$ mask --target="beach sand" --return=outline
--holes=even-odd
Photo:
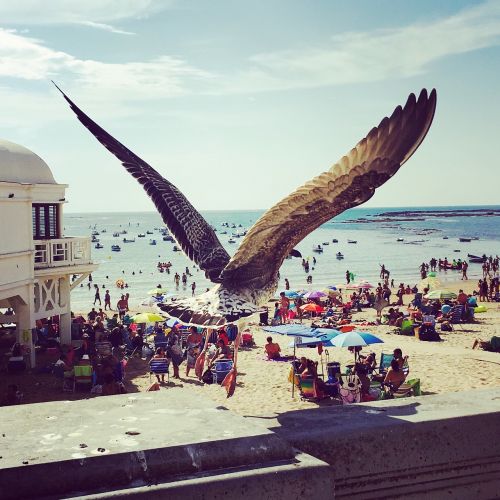
[[[363,352],[375,352],[379,361],[381,352],[390,353],[397,347],[401,348],[404,355],[408,355],[410,370],[409,379],[420,378],[423,395],[447,393],[492,386],[500,386],[500,354],[471,349],[476,336],[488,341],[493,335],[500,335],[500,303],[487,303],[487,312],[476,315],[476,323],[455,326],[454,332],[440,332],[443,342],[423,342],[414,337],[395,335],[392,326],[372,326],[360,328],[380,337],[385,343],[366,347]],[[297,391],[292,398],[291,385],[288,381],[289,363],[266,361],[263,347],[269,334],[254,324],[250,329],[254,336],[256,347],[240,349],[238,360],[238,375],[236,392],[232,398],[227,399],[225,390],[217,385],[204,385],[195,378],[193,370],[190,377],[185,377],[185,363],[181,367],[181,380],[171,379],[169,386],[163,387],[161,391],[189,390],[194,398],[202,394],[222,406],[238,414],[274,420],[280,413],[314,407],[319,403],[301,401]],[[25,394],[25,403],[61,399],[78,399],[89,395],[63,393],[54,387],[53,378],[49,375],[33,375],[24,375],[19,382]],[[132,359],[127,367],[127,389],[131,392],[144,391],[150,386],[147,362],[140,359]],[[328,348],[330,361],[339,361],[342,366],[353,361],[353,355],[345,348]],[[279,343],[283,354],[293,354],[290,337],[272,335],[274,341]],[[457,290],[461,287],[470,292],[476,284],[476,280],[447,284],[448,289]],[[317,349],[307,348],[296,351],[298,355],[320,361]],[[356,320],[374,320],[375,310],[365,310],[352,316]],[[325,405],[339,403],[326,401],[318,404]]]
[[[381,352],[389,353],[399,346],[409,358],[410,373],[408,378],[420,378],[423,395],[453,392],[491,386],[500,386],[500,354],[471,349],[476,336],[488,341],[493,335],[500,335],[500,303],[487,303],[488,312],[476,315],[476,323],[455,326],[454,332],[439,332],[444,342],[423,342],[414,337],[395,335],[391,326],[373,326],[360,328],[380,337],[385,343],[364,348],[364,352],[375,352],[379,361]],[[241,415],[271,418],[288,411],[314,407],[316,403],[301,401],[296,391],[292,398],[291,385],[288,381],[289,363],[265,361],[264,348],[268,334],[257,326],[251,326],[250,330],[254,336],[256,347],[239,350],[237,388],[233,397],[228,399],[224,389],[216,385],[204,385],[197,381],[193,372],[186,378],[183,374],[186,366],[181,367],[182,381],[171,379],[171,386],[160,390],[190,390],[194,396],[201,393],[217,403]],[[342,366],[353,361],[353,355],[345,348],[328,348],[330,361],[339,361]],[[273,334],[274,341],[280,344],[283,354],[293,354],[293,347],[289,347],[292,338]],[[461,288],[471,291],[476,284],[475,280],[450,284],[446,288],[457,291]],[[297,349],[297,354],[320,361],[316,348]],[[141,390],[145,390],[149,383],[149,376],[144,375],[133,378],[134,384]],[[374,320],[375,310],[368,310],[354,315],[354,319]],[[322,401],[321,405],[337,403]]]

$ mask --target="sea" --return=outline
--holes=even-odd
[[[286,259],[280,270],[281,281],[279,289],[284,289],[284,278],[288,279],[292,290],[320,290],[328,286],[344,285],[346,271],[353,273],[356,281],[363,280],[376,284],[379,280],[380,265],[385,264],[396,284],[403,283],[413,286],[420,281],[419,266],[432,258],[467,259],[467,254],[482,255],[500,255],[500,206],[456,206],[442,207],[355,208],[345,212],[319,227],[295,247],[309,261],[312,284],[306,284],[307,276],[299,258]],[[109,289],[114,307],[122,292],[129,292],[131,307],[136,307],[148,300],[148,292],[160,285],[172,297],[191,296],[191,283],[196,282],[195,294],[202,293],[212,285],[190,260],[180,252],[173,252],[173,243],[163,241],[160,229],[166,227],[157,212],[67,213],[64,219],[64,236],[90,236],[93,230],[100,233],[96,236],[104,248],[98,250],[92,243],[92,259],[100,266],[92,275],[92,285],[98,284],[103,298],[105,289]],[[264,210],[240,211],[205,211],[201,213],[216,230],[219,239],[230,255],[234,254],[244,237],[234,237],[235,243],[229,243],[231,234],[247,230],[263,215]],[[93,303],[94,293],[86,281],[72,291],[72,310],[81,312],[89,310]],[[184,272],[187,267],[191,273],[186,286],[175,287],[174,274]],[[461,275],[456,271],[442,271],[438,277],[442,283],[459,279]],[[481,265],[471,264],[469,268],[469,278],[481,277]],[[172,263],[170,274],[158,272],[157,265],[159,261]],[[116,281],[121,279],[129,286],[123,291],[116,286]],[[121,252],[110,251],[113,244],[121,245]],[[412,211],[403,219],[397,212]],[[113,236],[114,232],[127,231],[127,235]],[[132,243],[123,243],[123,237],[136,240]],[[312,252],[319,245],[324,249],[322,253]],[[148,231],[152,232],[141,239],[137,235]],[[472,238],[471,242],[459,242],[463,237]],[[340,252],[345,257],[340,260],[335,255]],[[486,215],[491,209],[496,215]],[[426,212],[439,211],[432,216]],[[154,238],[156,245],[150,243]],[[227,222],[230,227],[222,226]]]

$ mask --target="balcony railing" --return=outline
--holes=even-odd
[[[38,269],[55,267],[74,266],[78,265],[91,264],[91,245],[90,238],[86,237],[70,237],[66,238],[45,240],[34,240],[35,251],[34,258],[34,268]]]

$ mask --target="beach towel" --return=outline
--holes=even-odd
[[[276,358],[270,359],[266,356],[260,356],[260,360],[261,359],[265,361],[276,362],[289,362],[293,360],[294,358],[293,354],[288,356],[280,356]]]

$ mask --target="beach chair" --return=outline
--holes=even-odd
[[[400,385],[398,389],[394,391],[391,391],[394,398],[401,398],[415,396],[420,396],[421,394],[420,383],[420,379],[412,379]]]
[[[100,341],[95,343],[95,347],[96,351],[99,356],[104,357],[108,356],[112,354],[112,343],[106,340],[104,341]]]
[[[150,363],[150,373],[149,371],[150,382],[151,384],[151,379],[153,374],[158,375],[167,375],[167,384],[169,381],[169,362],[167,358],[160,358],[158,359],[152,359]]]
[[[88,364],[82,365],[75,365],[73,369],[74,373],[73,384],[73,391],[75,391],[77,387],[82,387],[90,389],[93,384],[93,369],[92,365]]]
[[[316,399],[315,380],[313,376],[309,376],[301,377],[299,374],[298,379],[298,388],[301,400],[307,400],[311,401]]]
[[[222,382],[233,366],[233,361],[229,359],[221,359],[215,361],[211,369],[213,381],[214,384],[218,384],[222,383]]]
[[[382,352],[380,357],[380,361],[378,367],[378,375],[385,375],[387,372],[390,366],[393,359],[393,354],[387,354]]]
[[[402,322],[399,333],[402,335],[409,335],[413,336],[414,334],[414,324],[412,320],[408,319],[404,319]]]
[[[461,305],[454,305],[451,311],[451,316],[450,321],[449,321],[452,326],[456,324],[460,325],[460,328],[463,329],[461,325],[462,321],[463,310],[463,306]]]

